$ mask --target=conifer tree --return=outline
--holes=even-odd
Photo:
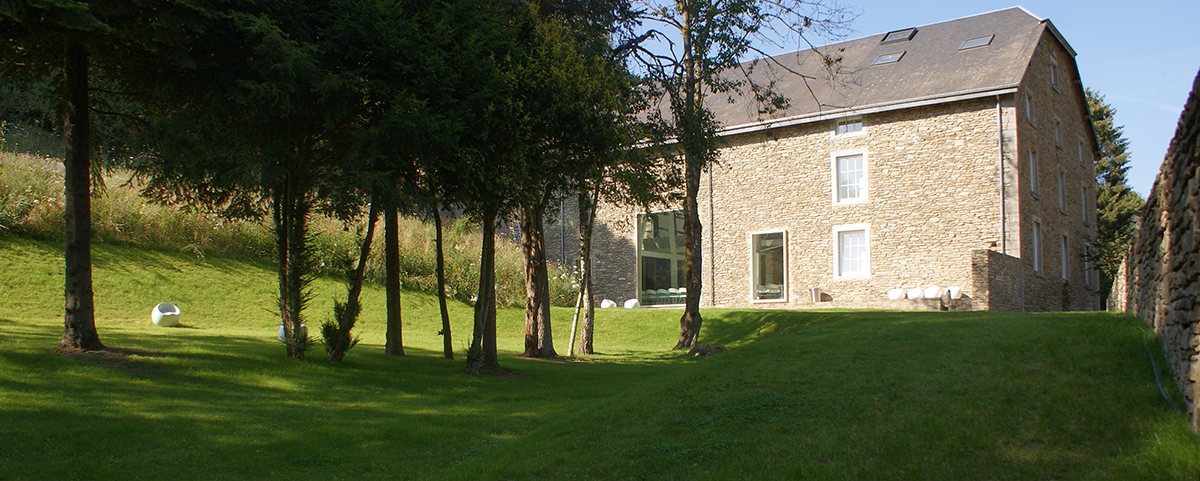
[[[1136,218],[1144,206],[1144,200],[1128,186],[1126,174],[1129,169],[1128,141],[1123,135],[1123,127],[1115,124],[1116,109],[1104,102],[1104,96],[1089,88],[1085,92],[1094,129],[1100,146],[1099,159],[1096,164],[1095,173],[1098,189],[1096,202],[1097,216],[1097,237],[1095,241],[1095,262],[1101,274],[1101,293],[1105,298],[1111,289],[1114,277],[1125,256],[1137,222]]]

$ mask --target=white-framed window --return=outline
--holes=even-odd
[[[866,150],[859,149],[850,151],[834,152],[831,156],[831,168],[832,178],[831,187],[833,204],[837,205],[865,203],[868,199],[868,177],[867,173],[868,159]]]
[[[1040,190],[1039,183],[1039,171],[1038,158],[1036,148],[1030,147],[1028,156],[1029,180],[1030,189],[1031,193],[1037,196]]]
[[[854,137],[864,135],[863,122],[861,117],[852,117],[848,118],[844,118],[833,121],[832,132],[833,137],[837,138]]]
[[[1081,166],[1086,165],[1087,151],[1084,141],[1082,137],[1078,137],[1078,161]]]
[[[1081,218],[1083,225],[1090,225],[1089,205],[1090,205],[1089,199],[1091,190],[1086,182],[1080,182],[1081,200]]]
[[[1061,272],[1061,277],[1064,282],[1069,282],[1069,240],[1067,234],[1061,234],[1060,252]]]
[[[1041,220],[1034,216],[1032,223],[1032,254],[1033,268],[1035,273],[1040,274],[1042,270],[1042,225]]]
[[[1056,92],[1059,91],[1058,64],[1055,58],[1051,57],[1051,61],[1049,65],[1050,75],[1050,82],[1052,87]]]
[[[1066,184],[1065,173],[1060,166],[1058,170],[1058,205],[1060,212],[1065,214],[1067,209],[1067,201]]]
[[[1031,123],[1035,121],[1034,102],[1032,93],[1027,91],[1025,94],[1025,113],[1027,118]]]
[[[752,277],[751,290],[751,297],[753,301],[786,301],[787,297],[786,267],[787,263],[786,231],[775,231],[751,234],[751,273]]]
[[[1061,119],[1056,115],[1054,117],[1054,133],[1055,145],[1060,148],[1064,147],[1063,146]]]
[[[833,226],[833,244],[834,248],[833,257],[833,266],[835,278],[865,278],[870,276],[870,269],[869,224],[851,224]]]

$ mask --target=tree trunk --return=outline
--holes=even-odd
[[[558,357],[553,345],[550,321],[548,275],[545,251],[545,242],[543,224],[545,208],[548,203],[548,195],[536,204],[522,208],[522,245],[525,263],[525,280],[527,297],[525,331],[525,350],[522,355],[528,357]]]
[[[681,25],[684,74],[684,108],[678,120],[681,124],[682,138],[680,143],[684,153],[686,168],[686,199],[684,228],[685,234],[686,282],[687,293],[684,313],[680,321],[680,337],[674,349],[691,349],[696,346],[702,320],[699,310],[699,300],[701,292],[701,278],[702,258],[700,250],[702,231],[698,210],[698,197],[701,175],[707,159],[706,152],[699,152],[701,139],[704,134],[702,97],[696,72],[692,34],[690,3],[683,2],[684,9],[681,13]]]
[[[444,245],[442,220],[439,205],[435,203],[433,209],[436,234],[436,271],[438,286],[438,296],[442,325],[440,333],[443,337],[444,358],[454,360],[450,321],[448,311],[445,290]]]
[[[680,337],[674,349],[691,349],[696,346],[702,322],[699,306],[701,287],[702,254],[699,248],[702,236],[702,226],[700,222],[698,210],[698,194],[701,168],[688,159],[686,186],[687,191],[684,228],[685,233],[686,283],[687,291],[685,309],[680,321]]]
[[[281,183],[277,185],[272,194],[275,227],[280,293],[279,302],[281,322],[285,330],[285,341],[289,358],[302,360],[308,345],[307,332],[302,319],[302,312],[307,299],[305,290],[308,283],[307,234],[307,218],[311,206],[306,196],[307,189],[293,172],[285,172]]]
[[[306,289],[309,282],[309,264],[307,252],[307,221],[311,207],[307,194],[307,185],[301,180],[302,176],[289,171],[284,176],[281,192],[276,196],[276,205],[279,206],[276,225],[277,243],[280,247],[281,315],[285,328],[285,337],[289,357],[299,360],[303,360],[308,347],[308,334],[302,318],[302,313],[307,301]]]
[[[387,324],[385,338],[385,355],[404,356],[402,338],[401,293],[398,244],[398,213],[396,208],[388,205],[385,212],[385,274],[386,296],[386,310]]]
[[[597,186],[590,200],[585,192],[579,195],[580,205],[580,261],[582,304],[583,317],[579,348],[581,354],[594,354],[593,344],[595,312],[591,269],[592,238],[594,233],[595,213],[598,205],[599,193],[599,186]]]
[[[494,208],[483,211],[483,232],[480,262],[480,279],[474,314],[474,328],[471,347],[468,353],[466,372],[470,374],[478,374],[483,369],[499,369],[496,334],[495,268],[495,227],[497,212]]]
[[[347,300],[340,318],[338,320],[338,335],[334,345],[327,353],[328,359],[332,361],[341,361],[352,344],[350,332],[356,322],[361,309],[359,300],[365,275],[366,266],[370,251],[375,229],[378,214],[377,203],[372,201],[369,211],[366,234],[361,246],[359,260],[351,279]]]
[[[72,41],[65,48],[64,80],[66,92],[64,131],[65,148],[64,169],[65,201],[64,212],[65,230],[65,282],[64,289],[65,297],[64,328],[60,347],[99,351],[105,347],[99,339],[95,325],[90,251],[90,125],[88,87],[88,53],[84,47]]]

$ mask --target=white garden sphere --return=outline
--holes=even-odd
[[[156,305],[152,312],[152,322],[156,325],[162,327],[171,327],[178,326],[180,310],[175,304],[164,302]]]
[[[281,323],[278,330],[278,337],[280,341],[286,343],[286,331],[285,327],[283,323]],[[307,336],[307,328],[306,324],[301,324],[300,331],[301,337]]]

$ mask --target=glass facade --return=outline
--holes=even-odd
[[[685,287],[686,265],[684,242],[684,213],[680,210],[649,214],[638,214],[638,230],[639,288],[641,305],[681,304],[685,302],[687,292]]]

